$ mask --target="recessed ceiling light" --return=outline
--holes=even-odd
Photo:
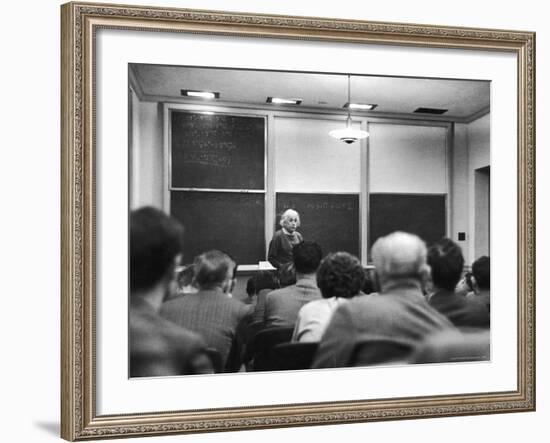
[[[267,97],[266,103],[278,104],[295,105],[299,105],[302,103],[302,99],[291,99],[275,97]]]
[[[343,108],[346,108],[358,110],[366,110],[366,111],[375,109],[377,106],[377,104],[356,103],[355,103],[346,103]]]
[[[204,91],[190,90],[186,90],[182,89],[181,91],[181,95],[183,96],[199,98],[206,99],[218,99],[220,95],[219,92]]]

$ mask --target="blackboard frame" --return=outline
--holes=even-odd
[[[254,110],[248,112],[232,108],[225,110],[218,107],[214,109],[206,107],[204,103],[191,104],[187,103],[183,105],[178,104],[166,103],[164,110],[164,154],[167,161],[165,168],[163,192],[163,205],[165,210],[170,214],[172,207],[172,192],[186,192],[212,194],[210,193],[247,194],[262,194],[264,199],[264,219],[265,217],[265,208],[267,204],[268,159],[268,117],[267,113]],[[264,124],[263,145],[263,189],[231,188],[184,187],[179,187],[173,186],[172,167],[172,115],[174,112],[192,114],[220,115],[234,117],[241,117],[262,119]],[[246,267],[252,263],[238,263]],[[266,249],[265,238],[263,248]]]

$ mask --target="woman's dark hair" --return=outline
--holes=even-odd
[[[356,295],[361,291],[365,276],[364,271],[359,260],[354,256],[346,252],[338,252],[327,255],[322,261],[317,272],[317,284],[324,298],[337,297],[350,298]]]

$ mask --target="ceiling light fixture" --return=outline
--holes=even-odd
[[[344,105],[344,108],[346,108],[358,110],[364,110],[369,111],[375,109],[377,106],[377,104],[373,104],[353,103],[349,103],[349,102]]]
[[[348,144],[352,144],[358,140],[368,137],[369,133],[365,131],[352,128],[351,116],[350,113],[351,111],[348,105],[348,114],[346,122],[346,128],[342,129],[333,130],[329,132],[329,135],[334,138],[338,139]],[[348,75],[348,103],[351,103],[350,94],[350,75]]]
[[[208,99],[218,99],[220,95],[219,92],[204,91],[190,90],[186,90],[182,89],[181,91],[181,95],[184,96],[197,98]]]
[[[302,103],[302,99],[291,99],[275,97],[267,97],[266,103],[278,104],[297,105],[299,105]]]

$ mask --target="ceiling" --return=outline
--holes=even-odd
[[[300,106],[278,106],[285,109],[300,109],[327,112],[339,112],[347,101],[347,74],[329,74],[206,68],[136,64],[131,64],[132,77],[141,100],[150,100],[204,103],[204,99],[181,97],[180,89],[215,91],[221,93],[218,102],[247,106],[276,106],[266,104],[267,97],[298,98],[304,100]],[[351,102],[378,104],[377,108],[367,115],[390,114],[418,116],[412,112],[419,107],[449,109],[443,116],[421,115],[425,117],[455,121],[468,121],[489,111],[490,102],[490,81],[460,80],[352,75],[351,80]],[[353,111],[354,115],[365,112]]]

